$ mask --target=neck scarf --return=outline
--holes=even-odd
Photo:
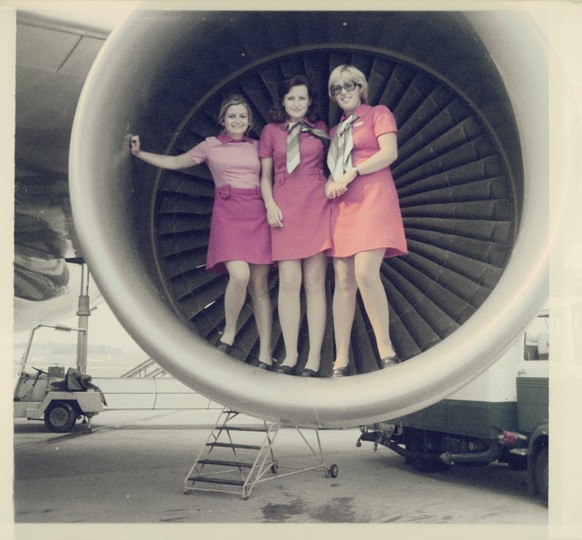
[[[334,181],[340,177],[348,170],[352,167],[352,159],[351,154],[353,147],[353,123],[358,119],[357,115],[353,114],[342,122],[336,131],[332,140],[328,155],[327,163]]]
[[[286,150],[286,161],[288,173],[292,173],[299,164],[301,160],[300,155],[300,134],[303,132],[309,132],[323,141],[325,145],[329,144],[329,137],[325,131],[313,128],[302,122],[297,123],[289,126],[288,130]]]

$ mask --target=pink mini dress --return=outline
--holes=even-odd
[[[359,176],[350,184],[345,194],[333,200],[331,216],[331,225],[333,245],[328,254],[336,258],[349,257],[361,252],[385,247],[385,257],[406,255],[408,253],[398,196],[390,168],[386,168],[379,171]],[[393,115],[387,107],[380,105],[373,107],[363,103],[354,111],[358,118],[353,125],[353,139],[352,162],[354,167],[367,159],[380,150],[377,138],[384,133],[397,132],[396,122]],[[330,131],[332,138],[337,126]]]
[[[217,137],[209,137],[187,152],[195,164],[207,163],[215,183],[215,195],[212,213],[206,265],[206,270],[225,271],[224,261],[244,261],[250,264],[272,264],[270,230],[260,189],[260,163],[258,157],[258,141],[246,137],[242,140],[235,140],[223,133]]]
[[[304,259],[325,251],[331,248],[331,201],[325,196],[325,185],[326,179],[323,167],[325,146],[321,139],[309,132],[302,132],[300,136],[300,149],[301,161],[292,173],[287,173],[286,160],[286,145],[288,129],[288,122],[267,124],[262,131],[259,147],[259,158],[273,158],[274,173],[273,178],[273,198],[283,215],[283,227],[271,227],[271,236],[273,261]],[[312,123],[305,121],[308,126],[323,131],[327,131],[327,125],[322,121]]]

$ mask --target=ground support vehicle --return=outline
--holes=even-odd
[[[21,366],[13,398],[13,412],[15,418],[26,418],[32,420],[44,420],[46,428],[50,431],[59,433],[71,431],[77,420],[82,418],[87,430],[91,430],[91,418],[103,410],[105,399],[101,391],[91,383],[91,376],[82,373],[79,369],[71,367],[65,372],[64,366],[50,366],[47,371],[33,367],[36,373],[27,373],[26,366],[35,331],[41,327],[47,327],[59,330],[85,332],[83,328],[73,328],[60,325],[53,326],[39,324],[34,327],[31,333]]]
[[[412,414],[361,428],[362,433],[356,445],[366,441],[385,446],[403,456],[410,465],[423,472],[444,470],[453,465],[487,465],[493,462],[506,463],[510,468],[527,471],[528,492],[547,501],[548,487],[549,424],[548,419],[549,326],[548,311],[543,311],[519,340],[488,370],[455,394],[436,404]]]

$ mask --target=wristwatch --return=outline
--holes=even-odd
[[[358,167],[356,167],[354,168],[355,174],[356,177],[360,176],[360,171]]]

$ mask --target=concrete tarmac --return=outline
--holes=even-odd
[[[366,443],[357,448],[358,428],[319,430],[324,459],[322,463],[294,428],[281,428],[272,447],[280,468],[275,475],[269,470],[245,500],[240,494],[205,492],[184,493],[185,478],[206,441],[220,410],[209,410],[105,411],[93,419],[91,433],[86,433],[82,424],[77,424],[73,432],[61,435],[47,432],[43,423],[17,419],[14,425],[14,534],[17,539],[49,538],[84,540],[95,538],[110,540],[182,538],[194,534],[199,538],[261,538],[295,538],[305,529],[307,538],[320,538],[319,530],[338,538],[358,535],[362,525],[367,533],[396,534],[403,538],[450,538],[485,537],[537,539],[547,537],[548,509],[542,502],[527,495],[524,472],[510,470],[506,465],[496,464],[481,468],[454,468],[440,473],[419,473],[404,463],[404,459],[386,448]],[[314,430],[300,430],[313,449],[318,449]],[[335,463],[339,474],[334,478],[325,473]],[[259,422],[246,416],[246,423]]]

